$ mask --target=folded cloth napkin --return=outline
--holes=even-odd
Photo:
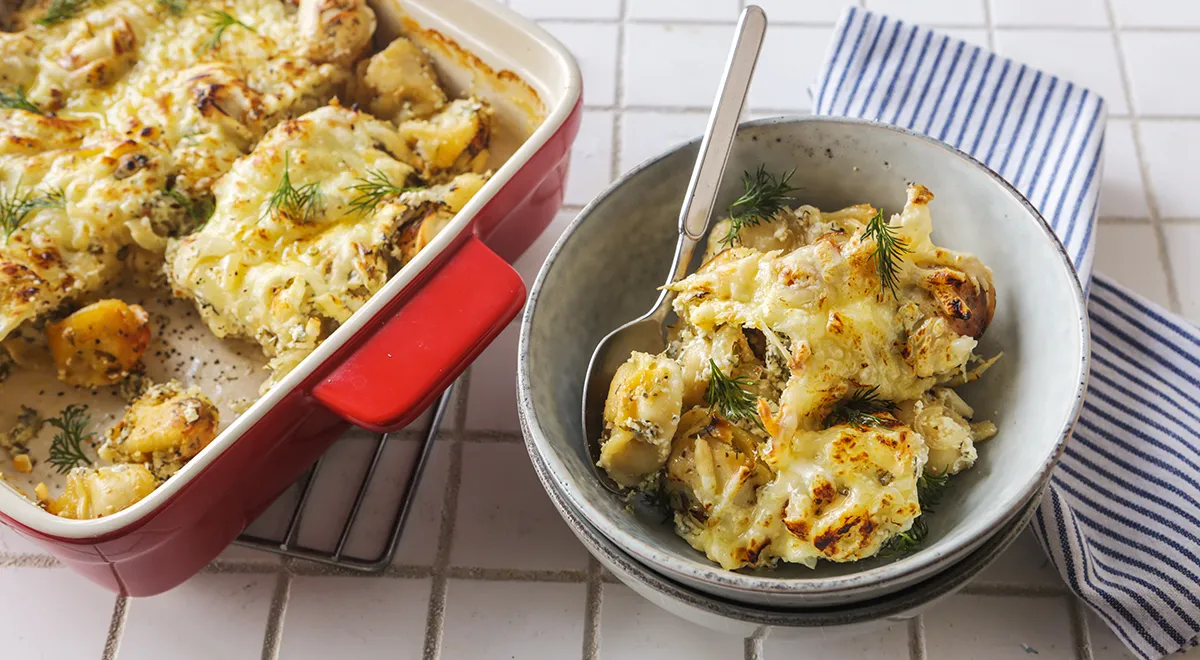
[[[1033,526],[1039,541],[1070,587],[1143,659],[1158,658],[1196,643],[1200,626],[1200,332],[1195,326],[1091,270],[1106,115],[1104,99],[1082,87],[939,33],[864,10],[850,9],[841,18],[814,91],[815,113],[875,119],[921,132],[966,151],[1008,180],[1037,207],[1065,246],[1090,297],[1088,308],[1092,333],[1092,358],[1089,388],[1079,422],[1038,509]]]

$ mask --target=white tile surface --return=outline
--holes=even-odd
[[[624,173],[646,160],[662,153],[672,147],[702,135],[705,129],[708,117],[707,113],[695,112],[627,111],[623,117],[622,124],[619,169]]]
[[[773,25],[783,21],[810,23],[834,23],[846,8],[852,6],[859,6],[855,0],[756,0],[752,3],[763,7]]]
[[[558,0],[509,0],[507,4],[517,12],[532,18],[606,19],[613,19],[619,17],[620,7],[620,0],[588,0],[583,2]]]
[[[394,562],[400,564],[426,566],[434,564],[439,539],[450,460],[449,455],[451,439],[447,434],[439,438],[428,459],[416,498],[412,505]]]
[[[599,644],[600,660],[623,660],[627,658],[646,658],[650,657],[685,658],[692,660],[714,660],[739,657],[743,650],[743,638],[719,633],[693,624],[663,610],[623,585],[617,584],[604,584],[603,591]]]
[[[508,442],[487,442],[464,444],[462,477],[450,562],[452,566],[509,569],[583,570],[587,564],[587,554],[560,518],[539,484],[522,443]]]
[[[441,658],[469,658],[473,660],[508,660],[515,657],[524,660],[556,660],[581,656],[583,640],[583,616],[587,589],[581,584],[538,583],[514,581],[497,582],[450,580],[447,586],[447,599]]]
[[[1169,224],[1164,228],[1166,242],[1175,279],[1179,292],[1182,313],[1195,322],[1200,323],[1200,261],[1195,257],[1200,251],[1200,225],[1175,226]]]
[[[1144,32],[1130,31],[1123,34],[1122,42],[1131,82],[1132,103],[1137,113],[1142,116],[1200,114],[1200,86],[1183,82],[1196,79],[1196,65],[1200,60],[1200,33]]]
[[[1116,114],[1126,114],[1129,108],[1122,85],[1116,50],[1112,35],[1107,31],[1039,30],[1000,29],[996,31],[995,41],[998,52],[1085,86],[1104,97],[1108,103],[1110,112]]]
[[[1099,212],[1101,217],[1128,217],[1149,218],[1149,210],[1131,122],[1123,119],[1109,119],[1105,134],[1105,152]]]
[[[208,660],[219,657],[224,660],[253,659],[261,657],[268,616],[278,577],[274,574],[232,574],[199,574],[176,589],[152,598],[133,599],[127,603],[127,618],[118,656],[118,660],[157,660],[164,657],[164,650],[169,648],[171,657],[178,660]]]
[[[1150,185],[1157,203],[1159,213],[1165,217],[1200,217],[1200,208],[1196,201],[1196,192],[1200,185],[1200,169],[1195,167],[1189,154],[1200,153],[1200,120],[1184,121],[1147,121],[1139,122],[1141,141]]]
[[[909,656],[909,638],[907,622],[899,622],[878,630],[850,636],[834,633],[823,639],[790,639],[773,631],[764,641],[764,654],[767,660],[785,660],[796,657],[802,653],[805,658],[820,658],[824,660],[856,660],[860,659],[883,660],[906,660]]]
[[[1134,660],[1135,656],[1130,652],[1128,648],[1100,617],[1085,604],[1080,603],[1080,607],[1087,608],[1086,616],[1090,639],[1091,654],[1092,660]]]
[[[1164,306],[1169,306],[1167,275],[1160,261],[1158,237],[1153,227],[1146,224],[1102,224],[1098,227],[1095,267],[1097,271],[1115,279],[1120,283]]]
[[[1066,597],[1021,598],[1017,597],[956,595],[945,600],[923,614],[928,659],[933,660],[957,660],[964,657],[964,651],[969,649],[971,657],[989,660],[1027,660],[1033,655],[1039,660],[1074,660],[1076,656]]]
[[[866,0],[866,8],[885,13],[904,20],[931,26],[944,25],[953,25],[964,26],[985,24],[986,18],[983,0]]]
[[[114,607],[115,597],[109,592],[67,569],[7,568],[0,570],[0,618],[3,623],[3,639],[0,648],[5,657],[19,657],[23,660],[59,660],[69,658],[99,658],[103,650]]]
[[[297,577],[293,580],[283,625],[279,657],[291,660],[367,659],[408,660],[422,657],[431,580],[357,577]]]
[[[724,20],[735,21],[740,10],[738,0],[627,0],[627,16],[632,19],[676,20],[681,19]]]
[[[580,131],[571,152],[571,160],[565,194],[565,204],[584,205],[611,183],[611,171],[613,140],[613,113],[609,111],[585,110],[582,117]]]
[[[1183,0],[1110,0],[1118,26],[1159,27],[1200,27],[1200,3]]]
[[[778,26],[768,30],[762,49],[748,101],[751,110],[767,108],[774,110],[795,111],[809,110],[813,105],[807,89],[815,83],[820,68],[833,35],[833,27],[796,27]]]
[[[46,549],[4,525],[0,525],[0,553],[9,554],[17,554],[46,555],[50,554]]]
[[[999,26],[1056,26],[1107,27],[1110,23],[1104,0],[990,0],[991,6],[991,15],[993,24]]]
[[[1056,569],[1039,546],[1031,531],[1026,529],[994,563],[982,572],[977,579],[982,582],[1047,586],[1062,586],[1062,581]]]
[[[584,101],[586,105],[612,106],[615,102],[617,51],[617,25],[567,22],[541,21],[541,25],[567,46],[578,61],[583,79]]]
[[[625,104],[635,106],[652,105],[674,107],[711,107],[732,36],[732,26],[673,24],[631,24],[626,27],[624,78]]]

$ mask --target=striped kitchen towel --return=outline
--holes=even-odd
[[[1104,100],[1085,88],[941,34],[868,11],[851,8],[842,16],[814,91],[816,113],[875,119],[925,133],[973,155],[1013,184],[1039,209],[1068,251],[1091,296],[1088,307],[1092,331],[1092,364],[1088,395],[1076,429],[1033,522],[1035,534],[1071,589],[1090,605],[1137,655],[1150,660],[1197,643],[1200,621],[1200,329],[1091,270],[1106,115]]]

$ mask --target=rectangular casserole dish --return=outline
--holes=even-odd
[[[6,485],[0,483],[0,520],[50,551],[63,562],[100,585],[129,596],[151,596],[178,585],[209,563],[352,424],[378,431],[399,429],[418,416],[515,316],[525,301],[525,285],[510,265],[546,227],[561,206],[570,151],[581,117],[581,81],[577,64],[563,46],[535,24],[488,0],[374,0],[377,47],[403,33],[427,49],[450,92],[470,91],[491,103],[497,113],[491,179],[440,234],[380,291],[285,378],[227,426],[213,442],[149,496],[117,514],[93,520],[68,520],[48,514]],[[258,363],[230,366],[243,352],[223,350],[221,371],[256,368]]]

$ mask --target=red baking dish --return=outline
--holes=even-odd
[[[275,387],[229,424],[209,446],[147,498],[110,517],[81,521],[58,518],[31,504],[14,490],[0,484],[0,519],[93,581],[122,594],[148,597],[176,586],[208,564],[352,424],[375,430],[396,430],[414,419],[439,395],[514,317],[525,301],[525,285],[509,264],[541,233],[561,206],[570,148],[580,125],[581,81],[577,65],[565,48],[535,24],[488,0],[374,0],[380,44],[402,32],[428,49],[450,91],[469,90],[491,102],[497,113],[494,176],[444,230],[380,292]]]

